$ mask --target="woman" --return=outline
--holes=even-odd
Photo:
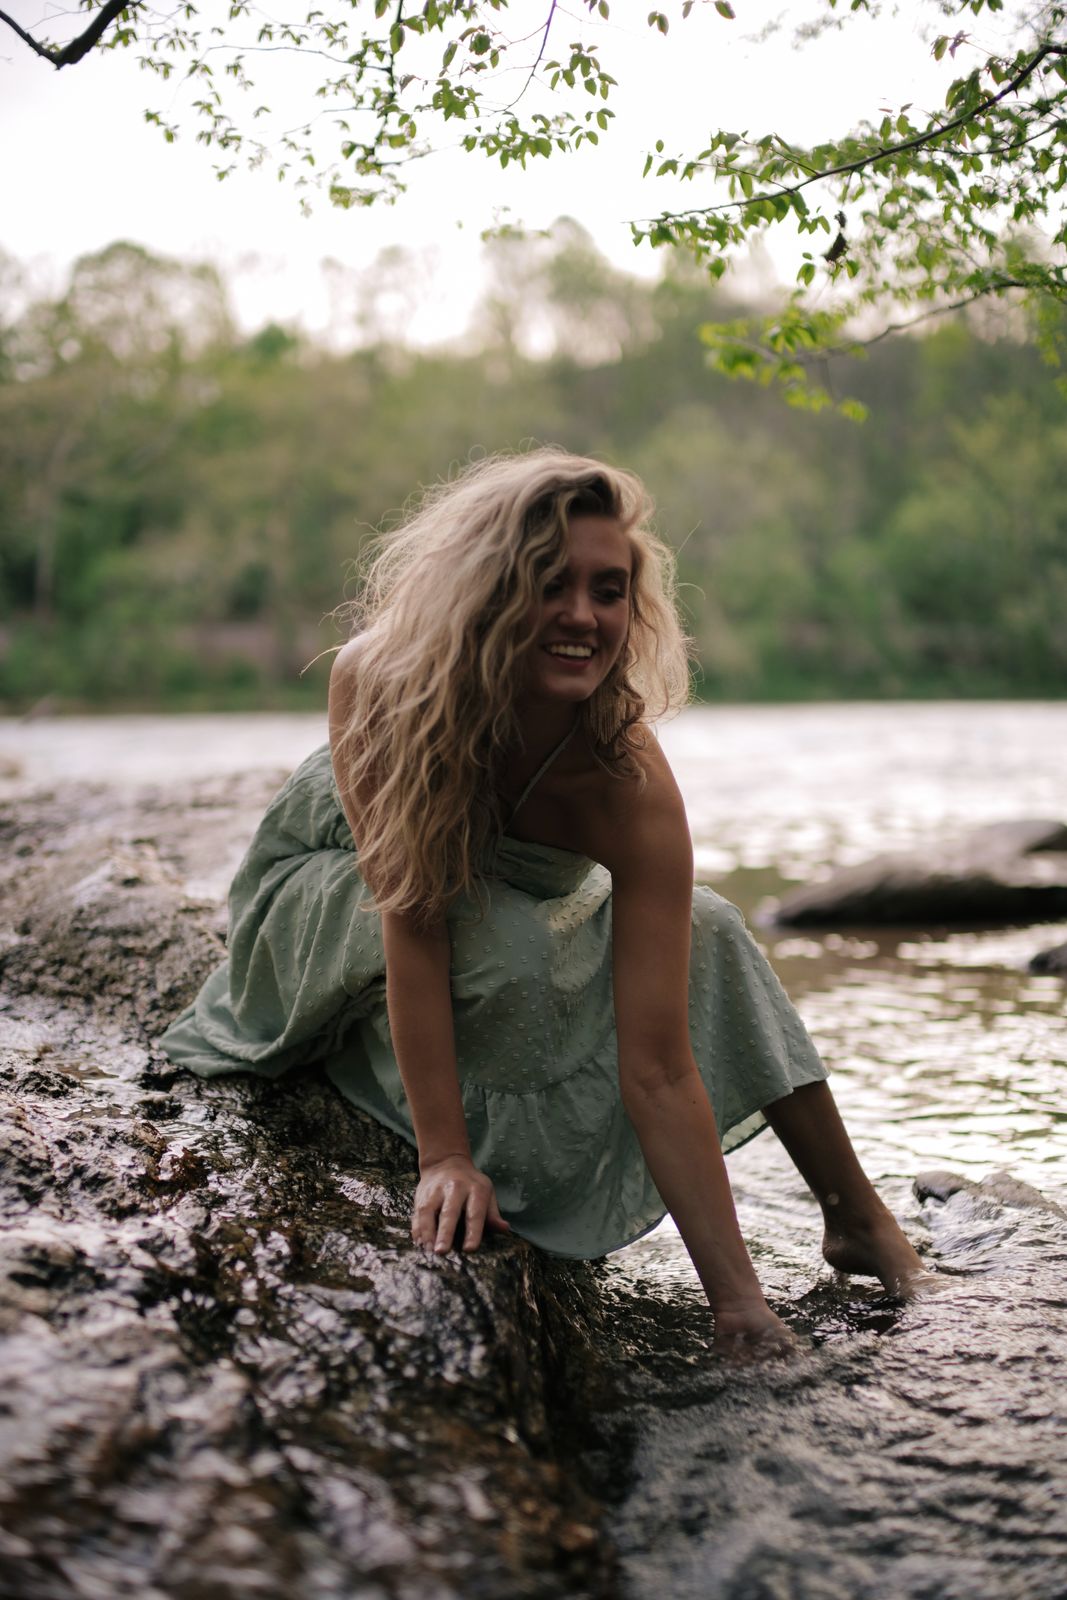
[[[553,449],[485,460],[434,492],[384,547],[366,582],[362,629],[336,656],[330,683],[330,745],[305,761],[271,805],[232,887],[229,959],[165,1037],[172,1059],[206,1075],[247,1068],[273,1076],[300,1062],[320,1061],[345,1096],[418,1145],[419,1163],[411,1236],[436,1251],[477,1248],[486,1229],[513,1230],[554,1253],[590,1258],[621,1247],[672,1213],[714,1311],[716,1349],[736,1357],[784,1353],[793,1339],[765,1302],[736,1221],[722,1154],[770,1123],[824,1210],[824,1257],[838,1270],[876,1276],[891,1293],[909,1296],[929,1275],[859,1168],[808,1035],[731,905],[692,881],[692,851],[681,797],[649,724],[685,700],[686,650],[672,602],[670,554],[648,529],[648,498],[632,475]]]

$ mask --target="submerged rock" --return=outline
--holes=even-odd
[[[825,879],[787,893],[770,909],[770,920],[792,926],[850,924],[859,926],[1029,923],[1067,915],[1067,823],[1047,820],[1024,820],[981,827],[961,837],[911,851],[882,854],[866,862],[835,871]]]
[[[154,1040],[220,956],[217,902],[186,890],[236,856],[263,797],[248,812],[203,786],[182,797],[85,795],[72,819],[58,796],[20,803],[19,818],[0,819],[15,847],[3,895],[10,922],[0,995],[0,1322],[7,1422],[0,1441],[0,1591],[31,1600],[231,1597],[537,1597],[603,1594],[612,1559],[599,1530],[602,1511],[577,1474],[579,1411],[603,1388],[592,1337],[602,1314],[595,1267],[553,1261],[518,1240],[493,1241],[474,1256],[436,1258],[411,1245],[408,1222],[415,1172],[412,1148],[354,1109],[314,1070],[272,1084],[242,1076],[207,1083],[175,1071]]]
[[[1032,1186],[1016,1178],[1008,1170],[996,1171],[977,1181],[949,1171],[928,1171],[918,1174],[913,1182],[913,1190],[919,1200],[946,1201],[956,1195],[964,1195],[977,1200],[989,1200],[998,1207],[1032,1210],[1067,1220],[1067,1211]]]
[[[1028,965],[1030,972],[1039,975],[1046,975],[1067,974],[1067,942],[1033,955]]]

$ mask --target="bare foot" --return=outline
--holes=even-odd
[[[889,1294],[902,1300],[910,1300],[941,1286],[941,1281],[923,1263],[888,1210],[883,1208],[864,1218],[833,1214],[827,1215],[822,1254],[828,1264],[841,1273],[875,1277]]]

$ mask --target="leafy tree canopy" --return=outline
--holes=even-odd
[[[924,0],[930,49],[952,72],[942,106],[896,106],[813,148],[790,138],[789,131],[714,130],[700,149],[671,151],[657,140],[645,159],[645,176],[689,180],[697,201],[690,210],[667,209],[634,227],[635,240],[690,253],[717,279],[735,255],[773,227],[794,228],[806,245],[794,290],[774,315],[706,325],[701,334],[722,371],[781,386],[788,400],[817,407],[832,402],[817,378],[821,353],[881,331],[992,297],[1023,301],[1036,321],[1048,358],[1056,361],[1067,283],[1061,198],[1067,176],[1067,6],[1002,0]],[[214,154],[218,174],[271,161],[307,195],[317,187],[343,208],[395,199],[411,162],[457,137],[465,149],[509,165],[562,156],[610,132],[615,81],[610,71],[609,0],[580,0],[578,15],[546,0],[537,8],[521,0],[334,0],[284,23],[269,19],[247,0],[230,0],[225,17],[187,2],[172,10],[137,0],[83,0],[83,31],[61,42],[31,33],[0,11],[28,47],[60,69],[96,50],[128,49],[161,80],[180,74],[194,81],[198,139]],[[276,52],[283,52],[289,84],[294,57],[308,71],[300,124],[262,138],[272,114],[265,100]],[[877,10],[877,0],[814,0],[808,31]],[[676,0],[673,9],[647,13],[653,36],[684,26],[697,0]],[[711,0],[724,30],[737,24],[731,0]],[[178,131],[158,110],[145,113],[170,141]]]

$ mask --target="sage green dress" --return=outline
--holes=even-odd
[[[453,1008],[459,1077],[474,1163],[493,1179],[500,1209],[516,1233],[557,1255],[592,1259],[625,1245],[656,1226],[665,1213],[620,1098],[611,977],[611,880],[604,868],[571,851],[503,837],[487,887],[487,911],[463,902],[450,915]],[[316,1062],[349,1100],[414,1143],[410,1115],[390,1041],[380,921],[358,871],[353,839],[334,784],[328,746],[307,758],[271,803],[231,887],[228,958],[163,1038],[170,1058],[204,1077],[247,1070],[271,1077]],[[803,1025],[731,903],[699,885],[693,897],[690,1009],[691,1041],[727,1151],[765,1127],[761,1107],[827,1074]]]

